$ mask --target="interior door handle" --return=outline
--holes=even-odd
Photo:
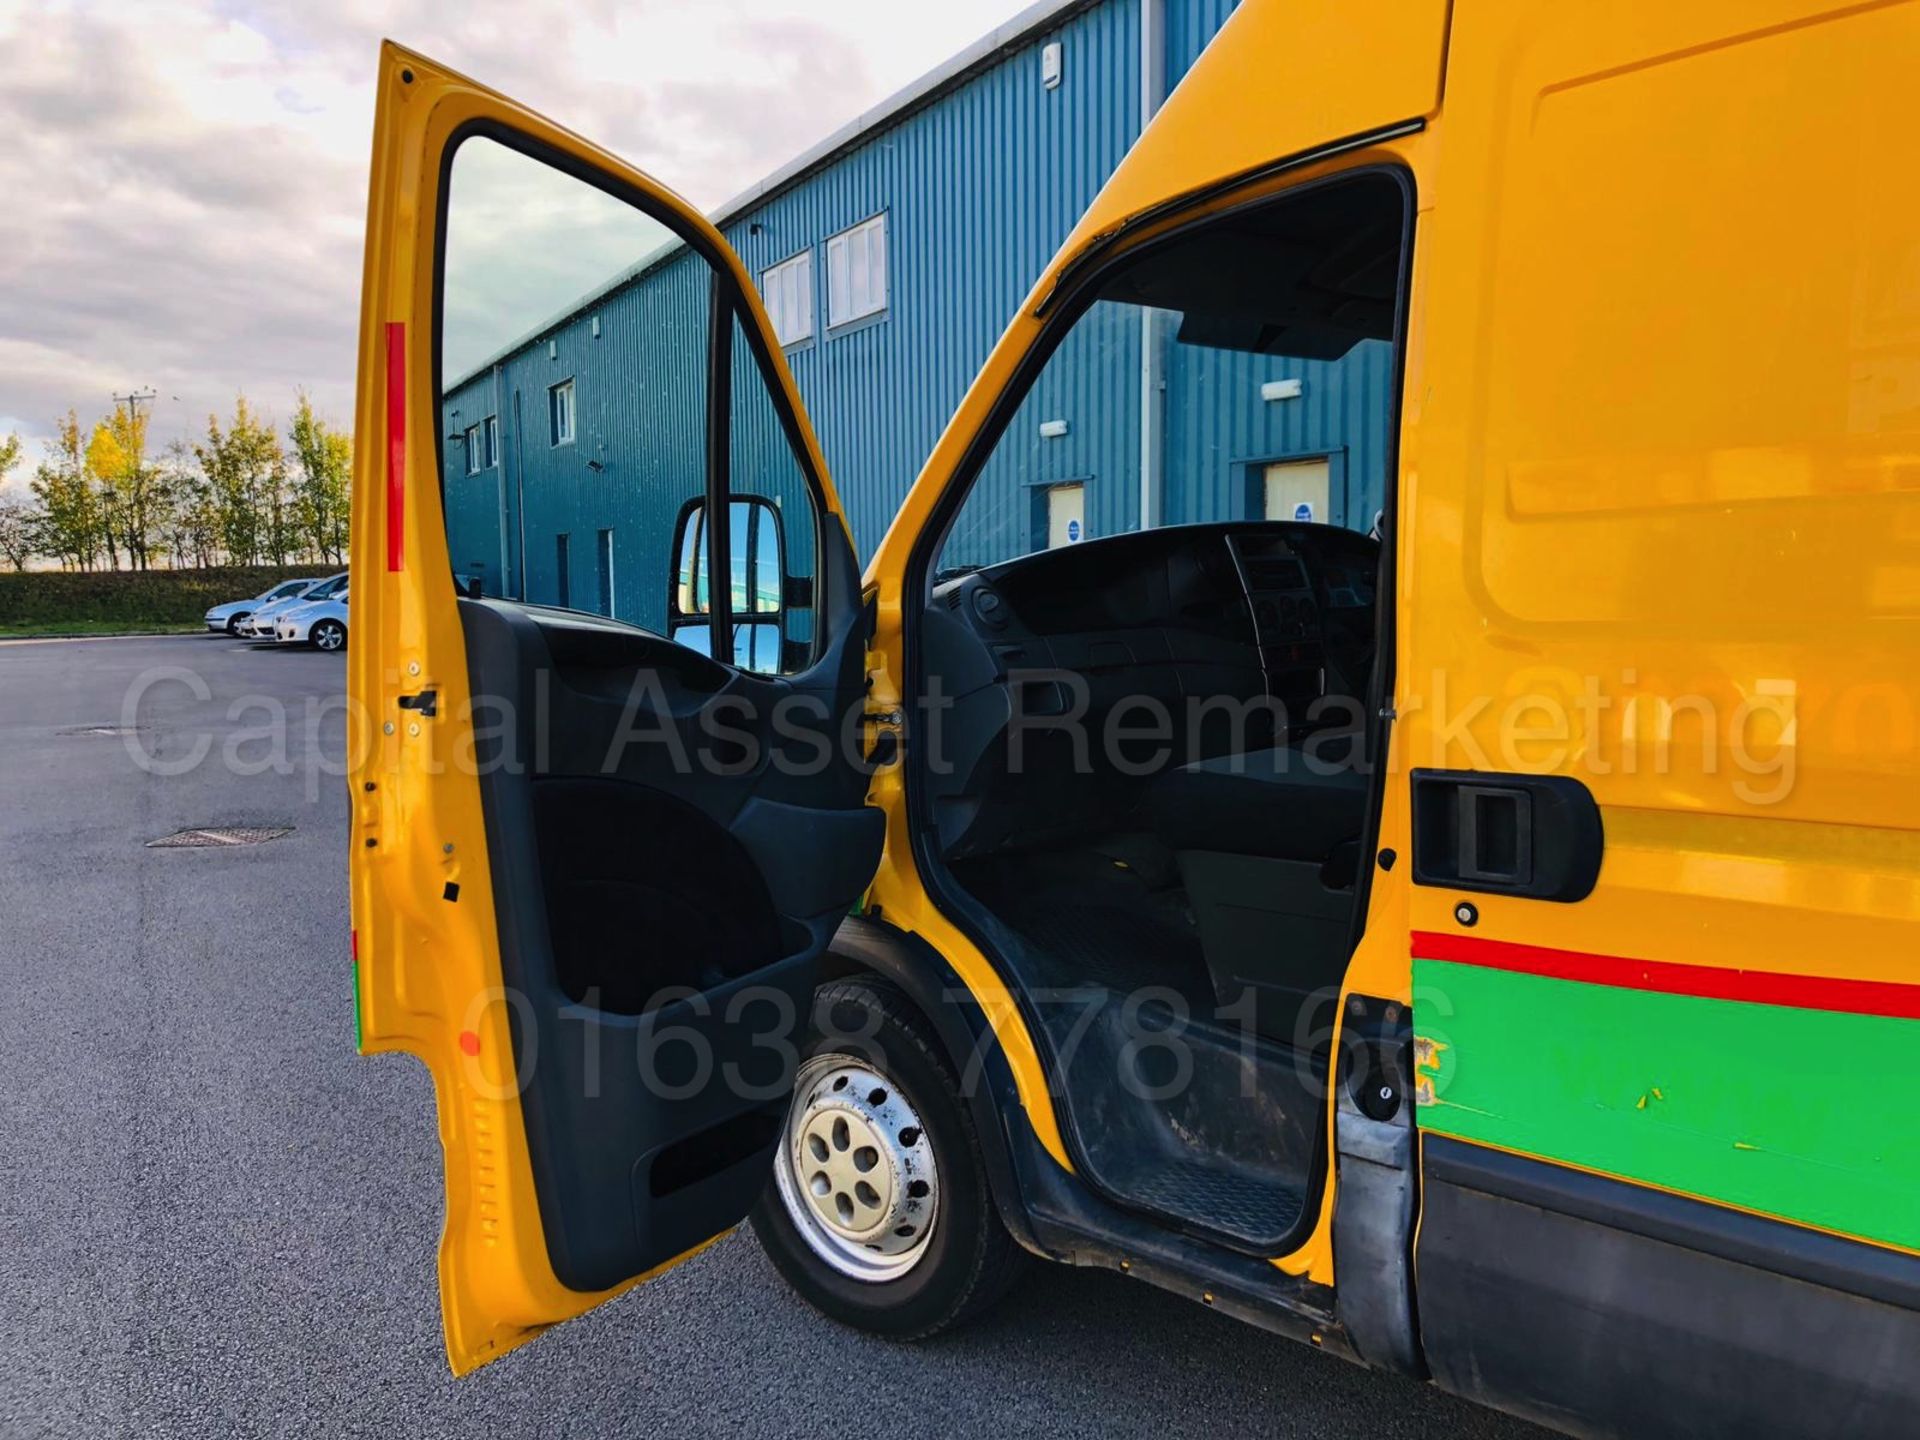
[[[1412,773],[1413,877],[1416,884],[1562,902],[1582,900],[1597,883],[1604,847],[1604,833],[1598,808],[1586,786],[1570,777],[1417,769]]]

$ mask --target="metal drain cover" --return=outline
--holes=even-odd
[[[292,827],[264,827],[224,826],[189,829],[146,842],[146,848],[211,848],[257,845],[282,837],[292,832]]]

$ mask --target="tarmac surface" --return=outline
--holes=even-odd
[[[427,1073],[410,1059],[354,1054],[347,911],[342,658],[197,636],[0,644],[0,963],[10,992],[0,1010],[0,1435],[398,1434],[403,1435],[1226,1435],[1524,1437],[1543,1433],[1400,1378],[1373,1374],[1122,1277],[1043,1265],[1006,1303],[966,1331],[910,1348],[878,1341],[827,1322],[789,1292],[745,1229],[676,1270],[457,1382],[446,1371],[434,1266],[441,1215],[440,1158]],[[209,824],[293,827],[261,845],[154,849],[146,841]],[[284,746],[267,737],[279,706],[288,719]]]

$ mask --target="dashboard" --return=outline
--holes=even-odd
[[[928,755],[933,814],[945,854],[955,858],[1118,824],[1152,775],[1186,763],[1293,742],[1354,712],[1326,716],[1328,696],[1363,702],[1373,663],[1378,542],[1338,526],[1252,521],[1164,528],[1090,541],[947,577],[933,591],[923,631],[930,712]]]

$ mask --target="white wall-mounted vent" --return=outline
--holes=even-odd
[[[1041,422],[1039,426],[1039,435],[1045,439],[1055,439],[1065,437],[1069,432],[1069,422],[1064,419],[1055,419]]]
[[[1266,381],[1260,388],[1261,399],[1268,402],[1300,398],[1303,392],[1303,381],[1297,378]]]

